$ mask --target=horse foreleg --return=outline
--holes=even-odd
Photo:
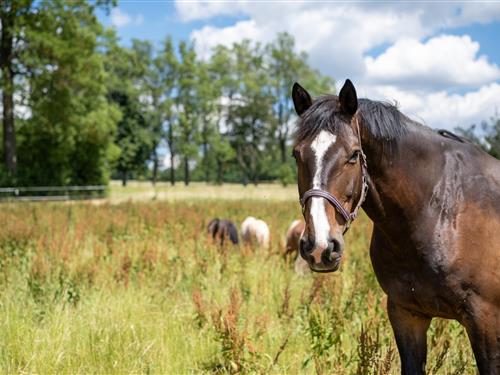
[[[400,306],[393,303],[389,299],[387,305],[389,319],[394,332],[401,361],[401,373],[404,375],[425,374],[426,357],[427,353],[426,334],[430,324],[431,319],[422,315],[414,313]]]
[[[464,324],[472,347],[480,375],[489,374],[500,374],[500,317],[498,314],[498,308],[484,303],[477,302],[474,307],[474,313],[469,316]]]

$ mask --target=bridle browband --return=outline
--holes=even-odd
[[[367,163],[366,156],[362,149],[361,139],[359,125],[356,115],[355,117],[360,147],[362,182],[360,197],[353,211],[349,213],[338,199],[333,195],[325,190],[313,188],[305,192],[299,200],[304,214],[306,204],[309,198],[314,197],[320,197],[326,199],[336,210],[343,218],[345,222],[345,226],[344,233],[348,230],[351,223],[358,216],[358,212],[365,200],[368,192],[367,171]]]

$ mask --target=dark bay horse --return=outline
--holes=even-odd
[[[228,240],[235,245],[239,243],[238,235],[238,231],[235,225],[232,221],[216,218],[212,219],[207,227],[207,231],[211,238],[222,247]]]
[[[400,355],[403,374],[425,374],[426,352],[426,333],[433,317],[456,319],[465,327],[481,374],[500,374],[500,162],[469,142],[456,137],[444,136],[408,118],[390,104],[358,98],[353,84],[347,80],[338,96],[322,96],[313,101],[305,89],[295,83],[292,95],[299,121],[293,153],[297,161],[299,193],[306,225],[300,244],[300,252],[313,271],[330,272],[338,269],[344,248],[343,234],[361,206],[374,223],[370,249],[371,260],[377,278],[388,299],[388,313]]]

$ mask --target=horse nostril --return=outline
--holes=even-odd
[[[342,247],[341,243],[337,240],[332,238],[328,240],[328,246],[323,252],[321,256],[322,262],[324,263],[328,263],[333,261],[341,256],[342,252]]]
[[[300,240],[300,245],[299,243],[300,249],[300,251],[304,254],[308,254],[311,252],[312,252],[314,245],[314,240],[309,239],[311,238],[306,238],[302,237]]]
[[[338,240],[331,238],[328,242],[328,251],[331,253],[341,254],[343,249],[342,250],[342,246]]]
[[[322,252],[321,256],[321,260],[323,264],[327,264],[330,263],[333,259],[332,255],[333,253],[329,245],[329,247]]]

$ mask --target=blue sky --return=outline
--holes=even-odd
[[[269,1],[143,1],[120,1],[110,14],[100,13],[99,17],[105,25],[116,28],[123,44],[128,44],[132,38],[147,39],[159,45],[168,34],[176,40],[196,40],[196,47],[200,58],[208,58],[212,47],[219,43],[229,45],[244,38],[265,43],[271,41],[278,31],[287,31],[295,37],[298,50],[308,52],[310,64],[325,74],[330,74],[340,85],[346,77],[352,79],[360,96],[398,102],[402,111],[432,127],[453,129],[457,125],[465,126],[488,119],[500,110],[500,2],[450,2],[380,1],[376,2],[314,1],[310,2],[273,0]]]

